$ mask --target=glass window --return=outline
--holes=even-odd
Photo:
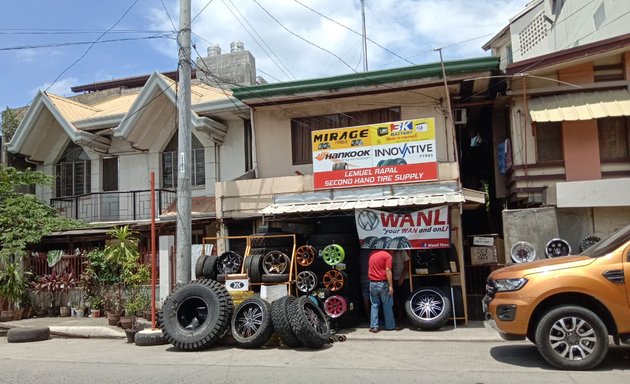
[[[85,194],[91,192],[91,170],[89,158],[82,147],[72,142],[70,142],[59,160],[55,166],[55,196],[60,197],[73,196]]]
[[[627,161],[630,157],[629,151],[630,152],[628,139],[629,133],[628,117],[616,117],[610,118],[598,119],[598,131],[599,139],[600,159],[602,162],[623,161]]]
[[[563,160],[562,126],[562,122],[545,122],[545,123],[536,123],[536,137],[537,161],[541,162]]]
[[[176,132],[171,139],[162,153],[162,188],[177,188],[177,174],[178,158],[177,153],[178,133]],[[191,186],[201,186],[205,185],[205,149],[199,140],[193,134],[191,144],[192,148],[191,159]]]
[[[387,122],[400,120],[400,107],[389,108],[361,111],[297,118],[291,119],[291,133],[292,155],[293,165],[306,164],[312,164],[311,132],[324,129],[346,127]]]

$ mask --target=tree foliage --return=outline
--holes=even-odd
[[[2,248],[2,253],[13,253],[25,249],[27,245],[39,242],[43,236],[54,231],[75,228],[86,225],[79,221],[66,219],[58,216],[56,210],[33,195],[16,192],[15,187],[34,184],[43,185],[50,185],[53,179],[41,172],[28,169],[23,171],[0,164],[0,244]]]
[[[16,111],[7,107],[2,113],[2,132],[3,140],[5,143],[10,141],[14,134],[20,122],[18,117]]]

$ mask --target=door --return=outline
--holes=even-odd
[[[120,198],[118,190],[118,158],[116,157],[103,158],[102,177],[102,189],[104,193],[100,195],[100,221],[118,221],[120,218]]]

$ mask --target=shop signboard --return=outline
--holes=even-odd
[[[438,179],[438,169],[435,144],[435,122],[433,117],[343,128],[312,131],[313,165],[314,189],[331,189],[430,181]]]
[[[448,206],[438,206],[414,212],[401,214],[371,209],[365,209],[355,210],[356,227],[362,248],[373,249],[422,249],[449,248],[451,243],[450,238],[450,227],[448,211]]]

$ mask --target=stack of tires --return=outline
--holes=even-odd
[[[224,283],[225,281],[225,275],[230,274],[240,273],[243,260],[243,256],[236,252],[230,250],[219,255],[203,255],[198,258],[195,267],[195,275],[196,279],[212,279]]]
[[[223,284],[211,279],[198,279],[178,288],[167,297],[159,313],[159,324],[165,340],[181,350],[200,350],[210,347],[222,338],[230,331],[237,345],[244,348],[255,348],[263,346],[269,341],[275,331],[284,345],[291,347],[320,348],[329,342],[331,333],[327,318],[315,299],[310,296],[284,296],[271,304],[257,296],[244,300],[235,309],[229,293]]]
[[[294,242],[293,237],[283,235],[279,233],[273,233],[271,234],[258,234],[251,237],[249,256],[246,258],[244,271],[248,276],[251,283],[283,283],[289,280],[290,265]]]

